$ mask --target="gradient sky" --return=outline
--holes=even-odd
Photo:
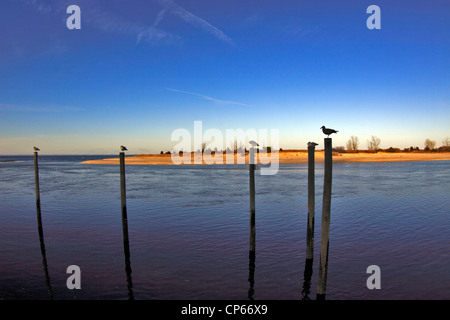
[[[340,130],[333,138],[333,146],[345,146],[351,135],[358,136],[362,150],[372,135],[381,138],[381,148],[418,146],[423,149],[425,138],[434,139],[439,147],[450,134],[450,6],[448,1],[387,1],[217,0],[83,0],[1,0],[0,8],[0,154],[31,154],[33,145],[39,146],[44,154],[115,154],[123,143],[133,154],[158,152],[172,149],[171,134],[177,127],[193,131],[194,120],[202,120],[204,129],[279,129],[281,148],[306,148],[307,141],[315,141],[323,145],[322,125]],[[81,30],[68,30],[66,8],[73,3],[81,8]],[[366,8],[373,3],[381,8],[381,30],[368,30]]]

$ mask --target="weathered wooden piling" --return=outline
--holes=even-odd
[[[249,252],[255,252],[256,241],[255,218],[255,169],[256,167],[254,155],[254,148],[250,148],[249,161],[249,172],[250,206],[250,231]]]
[[[34,153],[34,160],[35,182],[36,205],[37,217],[37,222],[41,253],[42,257],[42,261],[44,269],[45,278],[49,296],[50,299],[53,299],[53,295],[51,286],[50,282],[50,278],[48,270],[48,266],[46,256],[46,252],[44,238],[42,219],[41,213],[40,196],[39,174],[38,161],[38,153],[36,150]]]
[[[309,296],[311,284],[312,271],[314,252],[314,236],[315,214],[315,149],[316,143],[311,143],[311,141],[308,145],[308,214],[306,244],[307,242],[306,255],[303,286],[302,295],[302,300],[310,300]]]
[[[38,152],[34,152],[34,164],[35,180],[35,184],[36,204],[36,208],[37,212],[38,224],[42,226],[41,217],[40,195],[39,177],[38,158]]]
[[[325,138],[324,141],[325,148],[324,171],[324,179],[323,196],[322,213],[321,236],[320,258],[319,267],[319,275],[317,295],[317,299],[324,299],[326,294],[327,273],[328,265],[329,242],[330,220],[331,199],[332,183],[332,138]]]
[[[314,251],[314,234],[315,212],[315,144],[309,144],[308,147],[308,211],[307,234],[307,242],[306,259],[313,259]]]
[[[124,152],[119,153],[120,161],[120,176],[121,198],[121,206],[122,218],[123,232],[124,244],[126,240],[127,244],[128,244],[128,229],[127,216],[126,195],[126,191],[125,170],[125,165]]]
[[[43,246],[44,242],[44,237],[43,230],[41,213],[40,196],[39,176],[38,159],[38,153],[34,151],[34,160],[35,182],[35,186],[36,202],[36,206],[37,220],[38,230],[41,246],[41,253],[42,251],[45,257],[45,246]]]
[[[134,299],[133,295],[132,286],[131,270],[130,257],[129,241],[128,230],[127,210],[126,201],[126,190],[125,167],[125,159],[124,152],[119,153],[120,163],[120,176],[121,198],[121,207],[122,219],[123,239],[125,259],[125,267],[127,278],[127,284],[129,295],[129,299],[132,300]]]

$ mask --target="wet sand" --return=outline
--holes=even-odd
[[[423,161],[446,160],[450,160],[450,152],[435,153],[433,152],[408,152],[388,153],[384,152],[372,153],[361,152],[359,153],[333,153],[333,162],[385,162],[408,161]],[[174,165],[170,154],[145,154],[147,155],[126,156],[126,165]],[[308,155],[306,150],[300,150],[296,151],[282,151],[278,153],[278,163],[307,163]],[[112,158],[108,159],[90,160],[81,163],[88,164],[119,164],[119,158]],[[201,159],[201,155],[197,155],[191,154],[191,160],[189,164],[201,164],[206,164],[205,159]],[[277,156],[275,154],[269,154],[265,160],[258,157],[258,163],[265,162],[263,163],[275,162]],[[233,163],[248,163],[248,154],[244,157],[234,155]],[[324,151],[315,151],[315,162],[323,162],[324,158]],[[226,158],[226,155],[223,155],[223,164],[229,163]]]

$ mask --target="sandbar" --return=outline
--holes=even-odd
[[[370,153],[366,152],[350,153],[339,153],[333,152],[333,162],[387,162],[410,161],[423,161],[450,160],[450,152],[384,152]],[[143,155],[125,156],[126,165],[175,165],[170,154],[141,154]],[[281,151],[278,153],[278,163],[308,163],[308,154],[307,150],[291,150],[289,151]],[[234,159],[230,158],[227,159],[224,153],[222,160],[222,164],[233,164],[244,163],[248,164],[249,155],[243,156],[234,154]],[[84,161],[83,164],[104,164],[119,165],[119,157],[103,159]],[[201,155],[191,153],[191,161],[186,161],[189,163],[183,163],[182,165],[208,164]],[[277,162],[277,158],[275,153],[271,154],[269,153],[265,159],[258,156],[257,163],[273,163]],[[317,150],[315,153],[315,162],[324,162],[324,152]],[[217,157],[221,156],[218,153]]]

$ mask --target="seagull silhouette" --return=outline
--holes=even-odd
[[[327,135],[329,138],[329,135],[333,133],[337,133],[338,131],[333,129],[327,128],[324,126],[323,126],[319,129],[322,129],[323,133]]]
[[[35,146],[33,147],[35,151],[40,151],[40,149]]]
[[[317,143],[313,142],[308,142],[307,146],[308,144],[308,147],[314,147],[318,145]]]
[[[253,147],[259,146],[259,144],[252,140],[248,142],[250,143],[249,144]]]
[[[122,145],[120,147],[121,151],[128,151],[126,147]]]

